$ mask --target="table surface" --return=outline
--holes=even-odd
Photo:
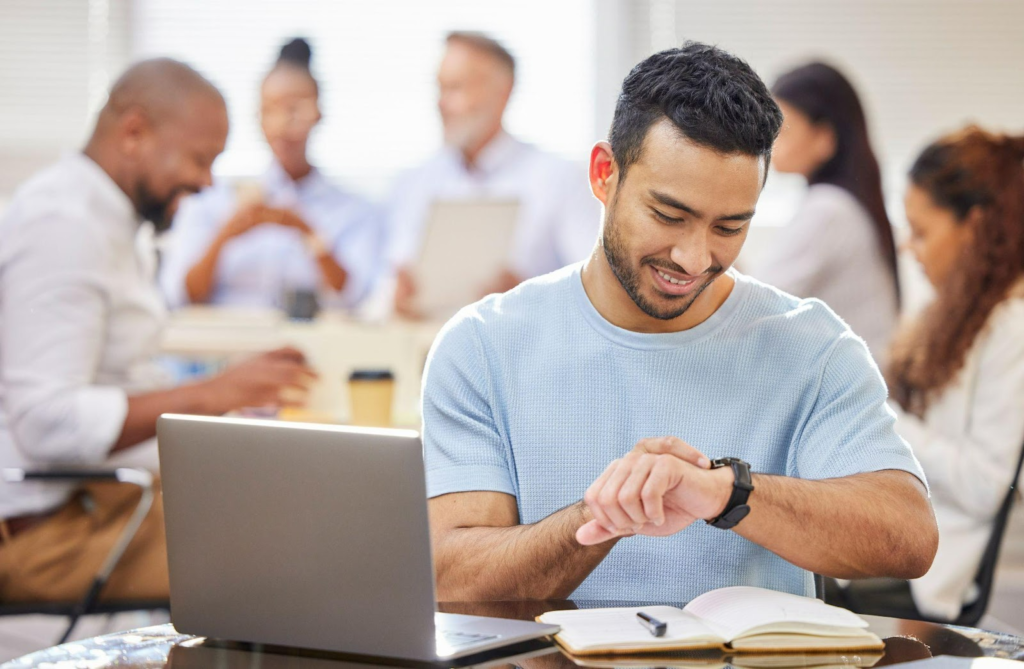
[[[383,664],[394,666],[425,666],[421,664],[376,658],[358,658],[341,655],[272,649],[236,644],[215,643],[202,638],[178,633],[171,624],[166,624],[74,642],[37,652],[12,661],[4,667],[85,667],[99,669],[107,667],[223,669],[323,669],[342,667],[353,669]],[[620,666],[656,665],[714,669],[728,665],[780,669],[784,667],[867,667],[910,662],[941,655],[962,658],[1001,658],[1007,660],[1024,660],[1024,639],[1012,635],[975,629],[870,616],[864,616],[873,631],[886,641],[884,654],[811,654],[729,658],[707,651],[638,662],[618,662]],[[459,664],[450,663],[437,666],[488,667],[521,667],[525,669],[570,669],[578,666],[546,639],[515,646],[511,657],[508,650],[490,652]],[[532,620],[536,615],[554,609],[646,604],[634,602],[601,602],[533,601],[525,602],[450,603],[440,605],[438,609],[448,612]],[[613,662],[594,664],[607,668],[615,667]]]

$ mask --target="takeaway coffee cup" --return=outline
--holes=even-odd
[[[353,370],[349,378],[348,388],[350,401],[350,424],[359,426],[390,427],[394,390],[394,377],[390,370],[382,369]]]

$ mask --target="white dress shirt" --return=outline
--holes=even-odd
[[[490,198],[519,200],[520,211],[510,256],[510,270],[523,279],[547,273],[586,258],[594,247],[600,225],[600,206],[589,190],[585,172],[574,168],[570,163],[522,142],[502,132],[484,148],[472,170],[468,169],[461,152],[447,146],[423,164],[400,177],[390,199],[388,215],[388,257],[393,269],[412,263],[419,253],[431,205],[434,201]]]
[[[751,275],[798,297],[820,299],[830,306],[867,344],[876,361],[883,366],[898,316],[898,305],[891,271],[878,243],[876,229],[869,213],[848,191],[834,185],[818,184],[810,186],[795,218],[779,232],[778,239],[763,260],[751,268]]]
[[[367,294],[380,269],[383,250],[383,224],[377,210],[367,201],[336,187],[316,169],[296,183],[275,162],[261,179],[262,195],[268,206],[293,210],[316,232],[348,275],[344,288],[338,294],[323,286],[320,269],[298,230],[274,224],[260,225],[228,241],[218,259],[210,304],[257,307],[283,307],[286,292],[297,290],[319,291],[322,305],[352,309]],[[221,228],[237,209],[238,203],[234,187],[220,183],[184,201],[172,227],[172,237],[161,266],[160,283],[170,305],[176,307],[189,303],[185,287],[186,275],[206,252]]]
[[[142,228],[130,200],[98,165],[82,154],[70,154],[19,188],[0,223],[0,372],[0,465],[34,468],[47,465],[104,463],[122,430],[127,411],[127,395],[165,386],[167,377],[153,361],[165,315],[164,304],[154,282],[155,257],[149,225]],[[0,483],[0,517],[6,518],[54,509],[66,499],[73,486],[47,483]]]
[[[1024,443],[1024,280],[1018,283],[1010,297],[994,309],[983,332],[976,339],[958,376],[929,406],[923,421],[894,407],[897,413],[896,431],[908,441],[926,473],[939,530],[939,550],[927,575],[910,583],[917,609],[928,615],[948,619],[956,618],[964,603],[974,599],[973,580],[992,530],[993,519],[1008,491],[1012,474]]]

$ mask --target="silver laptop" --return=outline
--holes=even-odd
[[[421,443],[417,432],[240,419],[163,415],[157,425],[167,535],[172,623],[179,632],[226,640],[430,661],[455,658],[555,633],[558,627],[524,621],[435,613],[436,606]]]

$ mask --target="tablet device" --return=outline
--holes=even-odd
[[[441,320],[450,317],[459,309],[480,299],[487,286],[509,267],[511,247],[520,209],[519,201],[512,199],[476,199],[478,200],[435,201],[431,207],[420,255],[410,270],[416,285],[416,307],[427,318]]]

